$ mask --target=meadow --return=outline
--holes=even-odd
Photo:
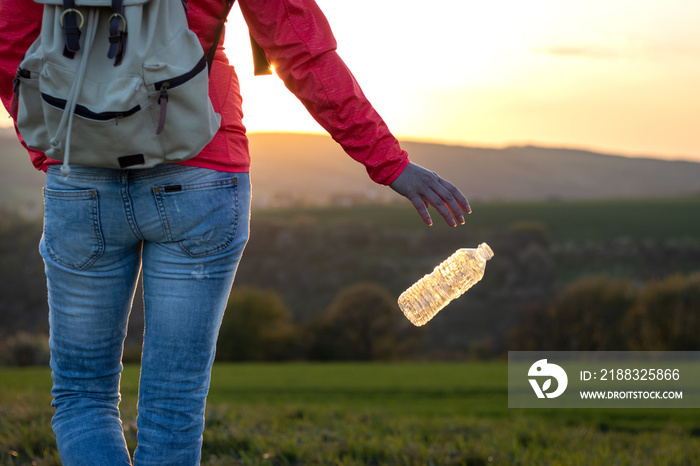
[[[624,237],[652,239],[675,239],[700,238],[700,196],[658,198],[563,200],[513,201],[470,201],[474,213],[465,217],[469,230],[481,230],[490,231],[506,229],[520,222],[536,222],[545,227],[554,242],[573,241],[594,241],[604,239]],[[340,222],[365,222],[391,229],[418,231],[424,230],[424,226],[411,206],[402,203],[398,205],[357,205],[341,207],[287,208],[282,210],[268,209],[253,212],[253,221],[275,219],[285,221],[301,218],[312,219],[325,226]],[[434,223],[433,229],[449,230],[435,210],[430,208]],[[455,235],[461,234],[457,228]]]
[[[288,465],[311,464],[348,465],[474,465],[503,464],[514,465],[548,464],[691,465],[700,463],[700,422],[694,409],[595,410],[591,409],[548,410],[507,408],[507,369],[505,361],[464,363],[355,363],[215,364],[207,412],[202,464],[225,465]],[[0,465],[60,465],[50,428],[50,374],[46,368],[8,369],[0,369]],[[122,410],[126,440],[132,451],[136,443],[135,405],[138,385],[138,366],[126,365],[122,380]]]
[[[547,465],[551,464],[688,465],[700,464],[700,417],[697,409],[509,409],[507,401],[507,368],[504,361],[460,363],[415,362],[397,363],[317,363],[215,364],[207,411],[202,463],[216,465],[294,465],[307,464],[342,465]],[[459,244],[474,244],[521,222],[540,225],[554,244],[601,242],[618,238],[659,240],[659,244],[694,242],[700,237],[700,197],[653,199],[471,203],[475,213],[467,218],[468,228],[448,229],[432,210],[436,226],[426,229],[410,206],[361,206],[253,211],[253,226],[259,225],[239,274],[242,280],[269,285],[276,275],[279,289],[297,289],[299,300],[332,292],[357,279],[354,275],[328,283],[321,280],[332,276],[322,268],[314,275],[314,259],[294,256],[305,249],[285,247],[282,232],[294,239],[305,236],[320,264],[330,263],[335,274],[352,272],[362,276],[381,270],[374,262],[381,248],[389,265],[416,262],[422,268]],[[50,425],[50,370],[39,368],[0,368],[0,465],[60,465]],[[122,410],[126,440],[132,452],[136,445],[136,408],[138,365],[126,365],[122,380]],[[531,280],[505,286],[500,283],[496,259],[483,291],[529,289],[544,282],[529,272]],[[460,329],[462,339],[466,330],[483,333],[505,318],[501,313],[478,328],[467,321],[448,325],[448,313],[439,323]],[[14,274],[23,259],[2,268],[20,281],[6,277],[3,295],[37,280]],[[17,304],[17,318],[4,317],[3,326],[23,319],[44,322],[45,309],[37,306],[37,314],[25,312],[33,306]],[[286,275],[272,274],[283,264],[302,264],[303,274],[294,268]],[[576,274],[609,265],[568,264]],[[393,275],[382,271],[382,283],[396,275],[394,288],[401,288],[401,265]],[[390,235],[392,229],[420,239],[414,243]],[[424,249],[424,259],[407,255],[405,247]],[[16,228],[10,237],[26,241],[26,229]],[[498,251],[498,258],[507,257],[520,269],[504,247]],[[15,242],[3,241],[7,250],[22,250]],[[342,227],[364,223],[373,226],[366,230]],[[366,237],[372,237],[377,243],[360,249]],[[301,288],[303,277],[317,288]],[[44,300],[39,294],[22,292],[23,296]],[[614,256],[615,267],[623,266],[621,257]],[[633,261],[635,275],[645,270]],[[261,267],[271,256],[278,261]],[[562,274],[561,267],[553,269],[555,277]],[[35,240],[27,248],[35,254]],[[331,228],[318,234],[318,226]],[[360,258],[368,256],[366,268]],[[41,266],[32,273],[41,276]]]

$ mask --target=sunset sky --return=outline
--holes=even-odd
[[[317,0],[337,36],[339,52],[394,133],[401,139],[496,147],[518,144],[584,148],[627,155],[643,155],[700,161],[700,18],[700,0],[433,0],[356,0],[352,2]],[[244,100],[245,123],[250,131],[322,131],[276,77],[253,77],[247,33],[238,8],[234,6],[228,23],[227,54],[239,73]]]

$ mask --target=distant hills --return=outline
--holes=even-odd
[[[700,194],[700,163],[642,158],[632,158],[579,150],[523,146],[494,149],[411,142],[403,142],[413,161],[437,172],[458,186],[470,200],[514,200],[655,197]],[[251,133],[250,138],[255,207],[306,205],[348,204],[358,202],[394,202],[399,197],[390,189],[376,185],[369,180],[363,167],[348,157],[329,136],[292,133]],[[43,175],[35,170],[10,129],[0,129],[0,206],[20,209],[32,215],[40,210]]]
[[[411,142],[403,142],[402,145],[413,161],[438,173],[458,186],[470,199],[491,200],[581,199],[592,198],[650,197],[700,194],[700,163],[642,158],[632,158],[571,149],[557,149],[529,146],[494,149]],[[363,167],[351,160],[329,137],[304,134],[275,134],[261,133],[250,135],[256,196],[268,198],[281,197],[294,193],[298,196],[307,196],[312,202],[315,195],[342,201],[344,195],[387,200],[393,198],[393,191],[377,186],[368,179]]]

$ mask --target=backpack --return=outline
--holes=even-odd
[[[20,64],[15,82],[15,96],[17,127],[28,147],[42,151],[50,158],[63,161],[61,172],[66,177],[70,172],[69,163],[89,166],[124,169],[152,167],[162,163],[178,162],[194,157],[211,141],[220,126],[220,115],[215,113],[208,95],[208,72],[207,59],[197,36],[188,28],[185,1],[169,0],[34,0],[44,5],[41,34],[28,50]]]

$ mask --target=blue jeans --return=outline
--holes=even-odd
[[[142,170],[114,170],[73,166],[69,178],[62,177],[57,168],[49,168],[45,193],[45,226],[40,248],[44,259],[48,286],[51,360],[55,414],[52,423],[63,465],[131,465],[119,415],[121,360],[128,319],[139,273],[143,275],[145,327],[138,406],[138,445],[134,457],[135,465],[194,465],[200,462],[205,406],[218,332],[234,276],[249,234],[250,184],[248,173],[227,173],[178,165],[168,165]]]

